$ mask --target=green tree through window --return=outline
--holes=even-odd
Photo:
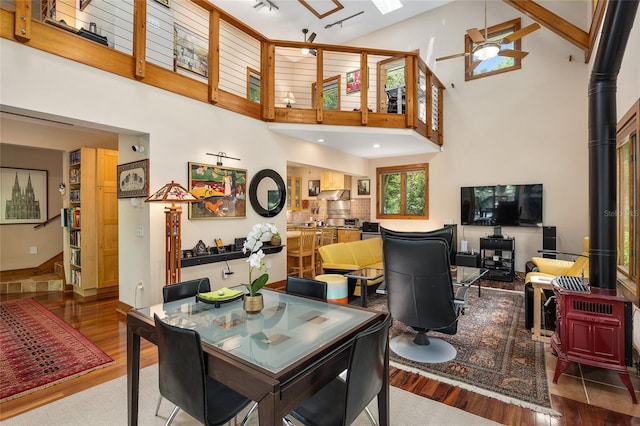
[[[428,164],[417,164],[405,166],[377,168],[377,177],[379,184],[377,218],[428,219]]]

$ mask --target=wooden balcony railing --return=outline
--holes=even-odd
[[[1,3],[0,35],[4,38],[106,71],[264,121],[368,127],[410,128],[438,145],[443,145],[443,85],[420,58],[418,50],[409,52],[271,40],[204,0],[173,2],[167,8],[157,1],[109,2],[81,1],[83,9],[76,8],[76,0],[15,0]],[[288,106],[284,96],[290,93],[296,101]]]

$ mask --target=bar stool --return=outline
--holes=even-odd
[[[298,239],[298,247],[288,251],[288,256],[295,258],[295,265],[291,267],[292,273],[296,274],[300,277],[304,277],[307,272],[311,274],[311,278],[315,278],[315,262],[316,242],[317,238],[316,233],[316,228],[310,229],[301,229]]]
[[[318,247],[331,244],[335,243],[337,228],[333,227],[325,227],[321,229],[319,243]],[[319,274],[323,273],[322,262],[322,258],[319,254],[316,248],[316,273]]]

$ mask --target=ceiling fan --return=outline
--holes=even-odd
[[[304,35],[304,42],[307,43],[312,43],[316,37],[316,33],[314,32],[311,33],[307,39],[307,34],[309,30],[305,28],[306,29],[302,29],[302,31]],[[318,55],[315,49],[303,48],[302,47],[301,51],[303,55],[307,55],[310,54],[314,56]]]
[[[436,61],[446,60],[461,57],[471,56],[466,73],[471,73],[482,61],[499,56],[512,57],[520,60],[529,54],[521,50],[503,49],[503,45],[507,45],[535,31],[541,27],[538,23],[534,23],[521,29],[516,31],[501,39],[496,41],[491,41],[488,36],[486,0],[485,1],[485,18],[484,35],[476,28],[467,29],[467,34],[476,45],[470,53],[462,53],[436,58]]]

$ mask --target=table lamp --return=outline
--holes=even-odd
[[[171,181],[146,199],[145,202],[160,202],[171,203],[171,205],[165,207],[166,241],[166,284],[172,284],[181,281],[181,216],[182,208],[175,203],[184,203],[195,202],[200,201],[186,189],[179,184]]]

